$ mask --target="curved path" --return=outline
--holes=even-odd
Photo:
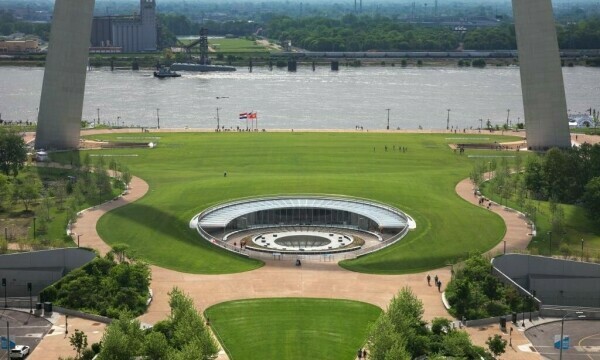
[[[197,308],[201,311],[212,305],[231,300],[268,297],[312,297],[356,300],[374,304],[385,309],[393,296],[404,286],[409,286],[424,304],[424,320],[430,320],[436,317],[449,317],[442,303],[440,293],[432,286],[428,286],[425,278],[427,273],[403,275],[375,275],[352,272],[341,268],[336,263],[311,262],[306,260],[301,268],[295,267],[292,261],[265,261],[266,265],[260,269],[243,273],[219,275],[209,275],[187,274],[151,265],[154,299],[147,313],[140,317],[141,321],[148,323],[154,323],[167,317],[170,312],[168,304],[168,292],[177,285],[194,299]],[[140,199],[148,192],[148,184],[140,178],[133,177],[129,192],[120,198],[82,213],[72,228],[73,233],[80,234],[80,245],[97,249],[103,255],[111,249],[102,240],[96,230],[96,224],[99,218],[108,211]],[[530,240],[527,224],[514,212],[505,210],[499,206],[492,206],[491,211],[498,213],[505,221],[507,229],[504,239],[507,244],[507,250],[525,249]],[[477,198],[473,194],[472,184],[466,179],[457,184],[456,191],[461,197],[477,206]],[[450,278],[449,267],[428,272],[432,275],[438,275],[443,284],[447,284]],[[513,359],[539,358],[539,356],[515,351],[513,354],[508,353],[502,358]],[[513,335],[513,343],[525,343],[529,342],[519,333]],[[496,326],[486,330],[480,329],[478,335],[498,333]],[[502,252],[504,243],[502,241],[492,252]],[[485,346],[484,341],[488,338],[484,336],[482,342],[476,341],[478,345]],[[69,348],[67,343],[65,349]]]
[[[487,253],[491,255],[496,255],[504,252],[504,245],[506,242],[506,251],[509,252],[516,250],[521,250],[526,249],[532,238],[531,231],[527,222],[519,213],[512,209],[494,203],[489,210],[499,215],[503,220],[506,226],[506,232],[501,242]],[[461,181],[456,185],[455,190],[460,197],[474,205],[478,206],[479,197],[474,194],[474,188],[471,180],[467,178]],[[483,176],[489,179],[489,172]]]

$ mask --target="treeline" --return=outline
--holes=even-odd
[[[283,41],[291,40],[293,45],[311,51],[367,51],[371,50],[386,51],[450,51],[462,48],[469,50],[516,50],[516,36],[514,26],[508,23],[502,23],[495,27],[472,29],[462,35],[451,28],[442,26],[434,27],[403,23],[391,17],[347,14],[339,18],[318,16],[295,18],[283,15],[276,15],[265,17],[265,23],[252,22],[239,20],[221,22],[209,20],[201,24],[191,21],[186,14],[158,14],[164,38],[183,35],[197,35],[201,27],[208,28],[211,35],[220,35],[249,36],[258,32],[268,38]],[[573,24],[557,25],[558,42],[561,49],[600,49],[600,17],[593,17]]]
[[[177,36],[192,35],[198,35],[201,27],[209,29],[209,35],[223,35],[231,34],[237,36],[244,36],[253,34],[257,28],[257,23],[239,20],[233,21],[219,22],[210,20],[206,21],[202,24],[191,21],[186,15],[169,13],[165,14],[158,14],[159,21],[163,25],[173,34]]]
[[[314,17],[295,19],[285,16],[274,17],[267,25],[267,36],[272,39],[291,40],[292,45],[312,51],[357,51],[380,50],[419,50],[450,51],[459,47],[460,37],[458,33],[442,27],[425,27],[402,23],[386,17],[357,16],[350,14],[338,19],[333,19],[321,17]]]
[[[0,10],[0,35],[4,35],[4,36],[19,32],[26,34],[31,34],[36,35],[43,40],[47,41],[49,39],[50,27],[50,23],[38,23],[26,22],[15,19],[13,15],[9,12],[5,10]]]
[[[537,199],[548,200],[555,202],[573,204],[582,204],[588,211],[589,218],[598,222],[600,211],[600,144],[592,145],[585,143],[579,147],[562,150],[555,148],[551,149],[542,156],[528,158],[524,174],[524,185]]]

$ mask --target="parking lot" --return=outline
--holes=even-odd
[[[567,360],[585,359],[586,360],[600,360],[600,320],[566,320],[564,324],[564,335],[570,336],[570,348],[563,350],[562,359]],[[554,360],[559,358],[559,349],[554,348],[554,343],[555,335],[561,336],[561,320],[533,327],[527,330],[525,334],[531,342],[536,350],[545,358]]]
[[[26,312],[4,309],[0,309],[0,336],[7,337],[7,322],[10,335],[10,339],[17,345],[25,345],[31,348],[30,353],[39,344],[43,337],[51,329],[52,324],[44,318],[34,316]],[[7,360],[7,349],[0,349],[0,360]]]

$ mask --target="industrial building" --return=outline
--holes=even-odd
[[[27,40],[0,40],[0,53],[34,53],[40,51],[38,39],[29,39]]]
[[[129,53],[134,52],[155,51],[157,48],[157,31],[156,8],[155,0],[140,0],[140,14],[112,16],[97,16],[93,18],[92,26],[91,43],[92,51],[97,48],[102,49],[119,48],[123,52]]]

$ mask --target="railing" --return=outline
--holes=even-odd
[[[407,234],[409,230],[409,228],[407,225],[401,232],[388,239],[377,245],[367,248],[362,249],[353,253],[355,259],[356,258],[369,254],[387,247],[392,245],[403,238]]]
[[[271,196],[255,197],[249,197],[241,198],[235,201],[229,202],[225,202],[214,205],[204,210],[193,218],[192,221],[202,218],[207,213],[231,206],[246,203],[248,203],[250,199],[253,202],[258,201],[271,200],[288,199],[300,197],[304,197],[313,199],[334,200],[338,200],[342,199],[357,203],[365,203],[379,207],[395,213],[401,216],[407,221],[409,220],[406,214],[393,207],[381,202],[362,198],[343,195],[325,194],[292,194],[278,195],[276,194]]]
[[[500,281],[517,289],[518,292],[527,297],[532,299],[537,305],[537,308],[540,308],[542,306],[542,302],[527,290],[521,286],[493,265],[494,259],[491,259],[492,268],[491,270],[493,275],[495,275]]]

